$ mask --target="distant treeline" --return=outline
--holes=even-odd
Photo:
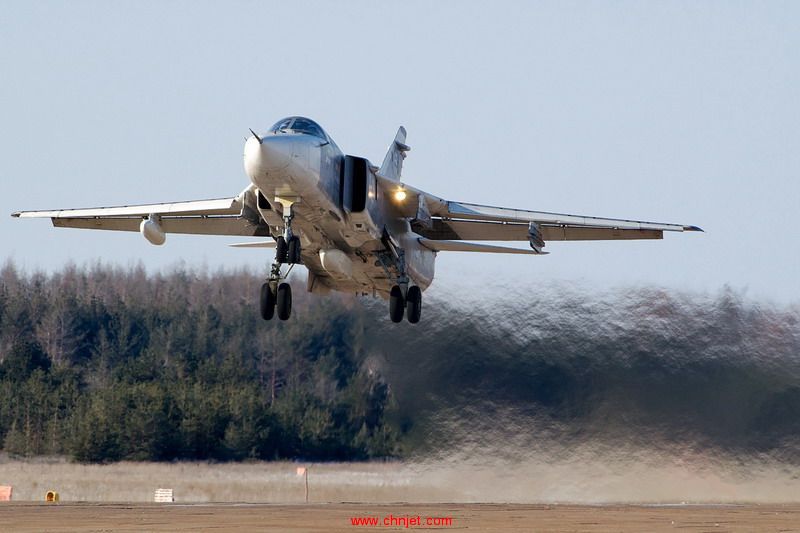
[[[224,460],[294,458],[342,460],[392,456],[397,453],[398,429],[388,424],[383,413],[391,401],[387,384],[367,365],[360,345],[362,313],[343,312],[344,300],[318,299],[311,307],[300,290],[294,305],[307,308],[287,322],[263,322],[258,316],[256,305],[260,278],[249,272],[205,274],[180,270],[164,275],[149,275],[141,268],[123,270],[104,266],[89,268],[66,267],[59,273],[22,275],[9,263],[0,272],[0,444],[7,453],[24,456],[58,454],[89,462],[128,460]]]
[[[754,301],[726,287],[715,295],[637,286],[609,291],[544,280],[504,286],[502,278],[485,287],[466,279],[466,291],[447,286],[453,273],[426,295],[421,324],[389,323],[385,301],[341,296],[309,297],[298,282],[292,317],[287,322],[260,320],[256,306],[261,276],[245,271],[206,273],[183,269],[164,274],[102,266],[64,269],[53,274],[19,274],[11,264],[0,270],[0,443],[6,452],[20,455],[61,454],[83,461],[202,459],[221,460],[292,458],[339,460],[396,457],[476,456],[479,465],[489,456],[527,457],[583,451],[657,449],[650,457],[702,453],[758,458],[769,456],[800,465],[800,306]]]

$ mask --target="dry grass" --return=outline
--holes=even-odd
[[[608,461],[529,461],[504,465],[487,457],[479,464],[454,460],[424,463],[330,463],[309,465],[310,502],[507,502],[526,503],[543,502],[604,503],[622,502],[641,503],[772,503],[797,502],[800,494],[800,479],[795,470],[781,465],[762,465],[746,468],[733,462],[703,467],[699,463],[653,465],[641,462],[619,463]],[[14,486],[14,501],[42,501],[47,490],[58,490],[62,501],[113,502],[150,502],[156,488],[173,488],[176,502],[219,502],[298,503],[304,500],[303,477],[296,475],[296,468],[307,463],[269,462],[211,464],[207,463],[140,463],[124,462],[106,465],[86,465],[57,460],[16,461],[0,458],[0,484]]]
[[[60,461],[42,462],[9,461],[0,464],[0,484],[12,485],[14,501],[42,500],[49,489],[58,491],[62,501],[117,502],[152,502],[154,490],[160,487],[174,489],[175,499],[182,502],[270,502],[279,503],[302,502],[305,498],[303,477],[296,474],[296,469],[301,463],[279,462],[234,463],[216,464],[190,462],[180,463],[140,463],[124,462],[106,465],[85,465]],[[404,501],[441,497],[434,488],[425,489],[410,469],[388,463],[362,463],[358,464],[314,464],[309,471],[310,501]]]

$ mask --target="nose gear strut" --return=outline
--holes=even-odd
[[[292,221],[294,217],[293,206],[297,199],[276,197],[275,200],[283,206],[284,233],[276,238],[276,254],[271,266],[269,278],[261,287],[260,296],[260,310],[263,320],[269,320],[273,318],[276,308],[279,320],[286,320],[291,316],[292,300],[291,286],[283,280],[287,279],[294,265],[301,263],[301,244],[299,238],[292,233]],[[281,268],[283,264],[290,264],[290,268],[282,275]]]

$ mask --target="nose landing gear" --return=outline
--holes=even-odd
[[[301,244],[299,238],[292,233],[291,223],[294,216],[292,209],[294,201],[280,198],[275,198],[284,206],[284,234],[276,238],[276,251],[275,258],[272,264],[269,279],[261,286],[260,295],[260,315],[265,320],[272,320],[276,309],[279,320],[286,320],[290,317],[292,308],[292,297],[291,286],[284,281],[294,265],[301,263]],[[290,266],[286,273],[282,275],[281,268],[282,264],[289,264]]]

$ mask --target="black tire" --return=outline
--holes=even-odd
[[[292,297],[291,286],[287,283],[281,283],[278,287],[276,301],[278,318],[281,320],[286,320],[290,317],[292,308]]]
[[[287,243],[284,237],[281,236],[276,239],[276,258],[277,262],[283,264],[287,262],[288,254],[288,248]]]
[[[406,309],[407,319],[409,323],[415,324],[419,322],[421,316],[422,300],[422,294],[420,288],[417,286],[413,286],[408,289],[406,301]]]
[[[405,302],[402,294],[402,290],[396,285],[392,287],[390,292],[389,305],[389,312],[390,318],[393,322],[398,323],[402,321],[405,309]]]
[[[261,286],[260,295],[260,311],[261,317],[265,320],[271,320],[274,316],[276,300],[269,283],[265,283]]]
[[[301,262],[301,246],[299,238],[294,235],[290,240],[288,244],[288,263],[293,264],[297,264]]]

